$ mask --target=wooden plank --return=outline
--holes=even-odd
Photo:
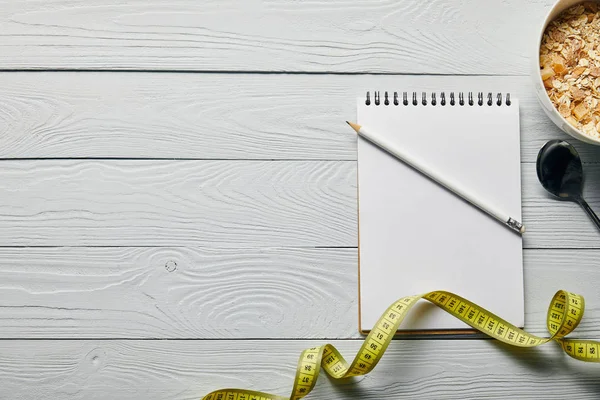
[[[341,246],[356,245],[356,175],[353,162],[301,161],[142,161],[21,160],[3,162],[0,186],[0,246],[206,246],[227,247],[266,246]]]
[[[357,266],[356,249],[219,249],[197,248],[0,248],[0,338],[59,338],[284,338],[357,337]]]
[[[313,338],[336,339],[360,338],[357,328],[357,249],[304,249],[282,248],[245,249],[173,248],[0,248],[0,338],[144,338],[214,339],[275,338]],[[525,250],[526,327],[528,331],[546,336],[546,314],[549,303],[556,290],[564,289],[583,294],[587,301],[588,311],[576,332],[577,337],[600,338],[600,290],[597,283],[600,279],[600,250]],[[398,293],[399,298],[410,293]]]
[[[266,391],[287,397],[291,391],[298,356],[303,349],[322,344],[320,340],[302,341],[19,341],[0,341],[0,370],[2,377],[0,397],[20,399],[60,399],[175,400],[200,399],[211,391],[231,387]],[[534,350],[509,347],[490,341],[447,341],[396,341],[391,344],[382,360],[369,376],[337,382],[321,376],[314,390],[314,397],[324,399],[430,399],[461,400],[466,398],[497,399],[517,398],[527,400],[539,399],[542,392],[545,398],[587,400],[597,399],[600,364],[584,363],[565,356],[556,344],[551,343]],[[334,345],[349,359],[359,350],[360,341],[333,341]]]
[[[3,178],[0,183],[0,246],[203,246],[236,248],[248,246],[280,246],[357,247],[357,200],[356,163],[352,161],[169,161],[143,160],[8,160],[2,162]],[[599,248],[598,231],[578,205],[551,199],[537,181],[534,163],[523,163],[523,220],[528,230],[524,237],[524,248]],[[600,209],[600,197],[595,189],[600,183],[600,164],[588,164],[586,197],[593,208]]]
[[[489,3],[483,9],[478,0],[461,1],[437,0],[424,5],[418,0],[380,2],[341,0],[334,5],[319,1],[307,2],[286,1],[268,2],[241,0],[211,0],[200,3],[188,0],[174,0],[166,4],[135,0],[126,1],[109,0],[99,4],[90,0],[52,0],[43,3],[15,1],[0,11],[0,24],[4,28],[0,43],[0,64],[3,69],[67,69],[225,71],[276,71],[480,74],[528,74],[532,48],[540,26],[553,1],[509,0]]]
[[[356,160],[356,137],[343,121],[356,118],[355,97],[364,95],[367,90],[414,91],[476,91],[509,92],[520,99],[523,162],[534,162],[540,147],[549,139],[570,137],[563,133],[545,116],[536,99],[529,77],[359,76],[212,74],[79,73],[33,73],[0,73],[0,141],[0,158],[180,158],[203,159],[297,159]],[[573,139],[585,162],[597,162],[600,158],[600,147],[582,144]]]

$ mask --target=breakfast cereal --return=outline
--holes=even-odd
[[[589,136],[600,139],[600,3],[588,2],[573,6],[561,13],[545,30],[540,48],[540,73],[549,97],[561,116],[577,129]]]

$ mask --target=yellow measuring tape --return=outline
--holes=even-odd
[[[202,400],[297,400],[303,398],[313,389],[321,368],[333,378],[338,379],[367,374],[375,367],[383,355],[402,321],[412,307],[421,299],[427,300],[474,328],[496,339],[514,346],[523,347],[534,347],[550,341],[557,341],[566,353],[576,359],[589,362],[600,362],[600,342],[564,338],[578,326],[584,314],[584,298],[579,295],[561,290],[556,293],[551,302],[547,316],[547,327],[551,336],[545,339],[528,333],[472,302],[455,294],[444,291],[434,291],[421,295],[404,297],[392,304],[379,319],[373,330],[369,333],[352,363],[348,364],[335,347],[329,344],[304,350],[301,354],[298,364],[291,397],[285,397],[261,392],[239,389],[222,389],[206,395]]]

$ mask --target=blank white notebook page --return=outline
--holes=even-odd
[[[467,298],[519,327],[524,326],[524,299],[521,236],[496,220],[366,140],[358,137],[358,145],[360,329],[368,332],[392,302],[403,296],[421,294],[434,290],[447,290]],[[467,105],[461,106],[402,105],[366,105],[363,98],[358,100],[358,123],[387,138],[434,170],[456,182],[480,199],[521,222],[520,138],[518,101],[514,98],[510,106]],[[411,311],[399,330],[442,330],[471,329],[467,325],[426,301],[421,301]]]

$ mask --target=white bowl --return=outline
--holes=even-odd
[[[540,69],[539,52],[542,39],[545,30],[548,24],[558,16],[564,10],[576,4],[585,2],[581,0],[559,0],[554,5],[546,17],[537,41],[536,52],[534,58],[532,75],[534,82],[534,87],[538,98],[544,110],[551,120],[566,133],[575,138],[589,144],[600,145],[600,140],[586,135],[567,122],[560,114],[554,106],[548,96],[541,77]]]

